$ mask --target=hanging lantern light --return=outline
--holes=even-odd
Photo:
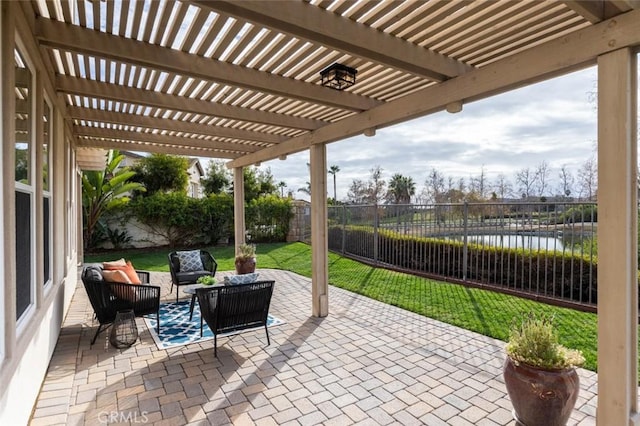
[[[355,69],[339,63],[334,63],[320,72],[321,78],[321,83],[323,86],[332,88],[338,90],[343,90],[355,84],[357,70]]]

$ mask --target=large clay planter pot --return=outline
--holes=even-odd
[[[505,361],[503,371],[506,387],[514,409],[514,416],[516,421],[525,426],[565,426],[575,405],[579,391],[579,378],[574,368],[558,370],[549,370],[537,368],[521,363],[517,366],[508,356]]]
[[[256,268],[256,259],[254,258],[249,258],[251,259],[243,260],[236,260],[235,263],[236,273],[239,275],[243,274],[254,273]]]

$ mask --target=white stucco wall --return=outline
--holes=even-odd
[[[68,289],[74,290],[77,282],[76,272],[65,280],[63,284],[58,286],[45,298],[49,307],[34,319],[24,332],[24,336],[18,338],[18,349],[20,349],[20,357],[16,359],[16,363],[10,370],[10,375],[3,384],[3,391],[0,398],[0,425],[27,425],[31,416],[34,404],[41,390],[41,384],[46,374],[50,359],[54,351],[61,328],[65,309],[68,304],[65,297]],[[71,390],[69,385],[65,385],[65,374],[60,372],[60,390]],[[73,380],[72,371],[67,379]]]

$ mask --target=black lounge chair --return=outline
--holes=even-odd
[[[258,281],[251,283],[207,288],[207,287],[195,289],[201,313],[201,336],[204,319],[214,335],[214,356],[217,357],[217,338],[218,334],[224,334],[242,330],[264,326],[267,338],[267,346],[271,344],[267,327],[268,311],[275,281]]]
[[[157,323],[157,334],[160,332],[159,310],[160,302],[160,286],[149,285],[149,272],[135,271],[143,284],[130,284],[105,282],[102,273],[102,265],[87,265],[83,270],[81,277],[90,302],[93,308],[99,326],[90,344],[94,344],[100,332],[114,322],[118,311],[133,310],[136,317],[146,316],[155,314]]]
[[[173,287],[175,284],[177,289],[176,298],[176,302],[178,302],[179,294],[179,286],[196,284],[198,278],[208,275],[215,276],[217,268],[217,262],[209,252],[204,250],[200,250],[200,257],[203,268],[195,271],[185,271],[181,270],[179,257],[177,250],[168,254],[169,263],[169,267],[172,279],[170,292],[172,292]]]

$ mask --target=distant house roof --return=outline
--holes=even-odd
[[[200,175],[204,176],[205,174],[204,170],[198,158],[191,157],[191,158],[188,157],[189,162],[188,167],[189,168],[193,167],[195,165],[197,168],[200,174]]]

